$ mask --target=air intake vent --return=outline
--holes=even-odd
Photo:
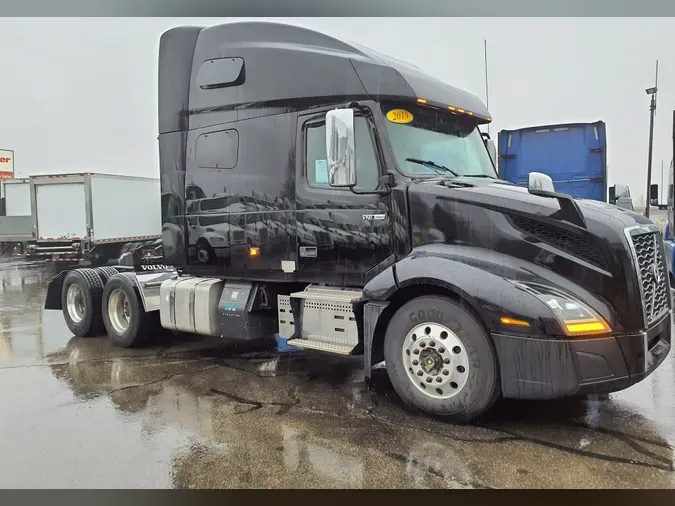
[[[573,233],[558,227],[542,223],[538,221],[518,216],[510,216],[511,220],[514,226],[523,232],[543,242],[547,243],[602,269],[607,270],[608,266],[605,256],[598,246],[579,234]]]

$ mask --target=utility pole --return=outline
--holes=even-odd
[[[650,204],[651,206],[650,198],[651,176],[652,163],[653,143],[654,120],[656,108],[656,97],[658,89],[658,59],[656,65],[656,73],[655,86],[646,90],[646,93],[651,96],[650,107],[650,125],[649,140],[648,157],[647,180],[647,188],[645,208],[645,217],[649,218],[650,214]]]
[[[662,159],[661,166],[661,184],[659,194],[659,204],[663,204],[663,198],[664,178],[664,162]]]
[[[485,77],[485,84],[486,102],[486,106],[489,111],[489,98],[488,75],[488,66],[487,45],[487,41],[488,40],[484,39],[484,55]],[[488,122],[487,127],[487,132],[489,136],[490,130],[490,125]]]

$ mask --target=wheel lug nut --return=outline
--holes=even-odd
[[[427,345],[426,344],[422,342],[421,344],[420,342],[420,347],[423,348]]]
[[[431,341],[433,342],[430,342],[429,346],[431,347],[435,347],[435,342]]]
[[[443,370],[443,375],[447,376],[449,375],[449,371],[447,370]]]
[[[439,377],[435,380],[439,383],[443,382],[442,381],[442,378]]]
[[[423,374],[423,372],[422,371],[418,371],[417,375],[421,377]]]
[[[432,382],[432,378],[428,378],[426,379],[427,383],[431,383]]]
[[[412,366],[413,365],[417,366],[419,363],[417,360],[413,360],[412,362]]]
[[[442,353],[446,352],[445,351],[445,348],[441,347],[440,349],[439,347],[439,352]]]
[[[419,353],[419,350],[416,349],[412,352],[416,355],[419,355],[420,351]]]
[[[444,364],[449,364],[450,362],[451,361],[447,358],[444,359]]]

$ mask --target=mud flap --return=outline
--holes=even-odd
[[[157,311],[160,309],[160,287],[163,282],[170,279],[175,279],[179,276],[177,270],[172,266],[152,264],[141,264],[134,266],[136,284],[140,294],[143,306],[146,312]]]
[[[62,310],[61,294],[63,282],[69,271],[65,270],[60,272],[52,278],[48,285],[44,308],[46,310]]]
[[[364,359],[364,372],[367,379],[371,378],[372,364],[373,343],[376,326],[382,313],[389,305],[389,301],[372,301],[365,304],[364,308],[363,327]]]

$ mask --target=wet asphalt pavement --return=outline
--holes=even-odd
[[[392,488],[597,488],[675,488],[673,460],[675,441],[675,361],[672,351],[666,362],[646,381],[606,399],[590,401],[500,402],[481,426],[455,426],[411,414],[402,407],[382,370],[370,385],[365,383],[358,362],[327,356],[252,352],[240,356],[210,340],[170,342],[139,350],[113,349],[104,338],[84,339],[72,338],[59,312],[41,310],[51,273],[44,267],[0,264],[0,488]]]

